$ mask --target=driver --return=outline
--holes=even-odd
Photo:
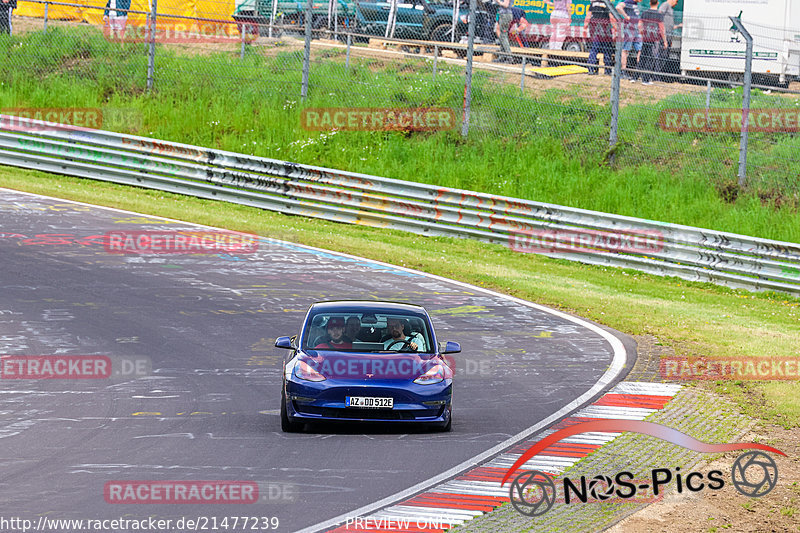
[[[425,351],[425,342],[420,333],[415,332],[410,336],[404,335],[404,322],[398,318],[388,318],[387,323],[388,331],[390,338],[384,342],[384,349],[389,350],[401,351],[407,347],[412,351]]]
[[[332,317],[327,320],[326,329],[329,339],[328,341],[317,344],[314,348],[317,349],[327,349],[331,350],[344,349],[352,349],[352,342],[344,336],[345,326],[345,322],[343,317]]]

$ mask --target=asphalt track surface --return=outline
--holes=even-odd
[[[193,225],[0,189],[0,355],[98,355],[149,361],[148,375],[74,380],[0,379],[0,517],[100,519],[156,517],[166,519],[237,516],[279,518],[279,531],[297,531],[393,495],[452,468],[541,421],[591,389],[608,368],[614,354],[608,339],[567,318],[476,288],[372,262],[264,239],[255,254],[112,255],[93,237],[112,231],[197,231]],[[276,336],[296,334],[309,304],[325,299],[366,299],[414,302],[428,308],[440,340],[460,341],[464,351],[456,356],[453,432],[437,433],[392,426],[316,426],[301,434],[282,434],[278,413],[283,352],[273,347]],[[103,491],[107,481],[225,480],[256,481],[263,492],[257,504],[107,504]],[[634,352],[631,341],[623,339],[630,360]]]

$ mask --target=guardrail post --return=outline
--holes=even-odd
[[[463,117],[461,133],[464,138],[469,134],[469,126],[471,109],[472,87],[472,73],[475,26],[476,0],[470,0],[468,28],[468,38],[465,77],[465,87]]]
[[[155,50],[156,28],[157,4],[157,0],[152,0],[149,25],[150,29],[148,58],[147,77],[147,90],[151,91],[154,84],[154,72]]]
[[[48,14],[49,2],[45,2],[44,16],[43,27],[43,31],[46,32],[47,30]]]
[[[439,52],[439,48],[437,43],[434,47],[434,53],[433,74],[433,81],[435,84],[437,74],[438,58]]]
[[[741,189],[746,186],[746,167],[748,144],[748,130],[752,77],[753,41],[752,37],[742,23],[740,18],[731,16],[730,19],[735,27],[742,35],[746,41],[746,49],[742,111],[742,120],[740,144],[738,176],[738,184]]]
[[[622,67],[621,63],[622,41],[623,30],[622,23],[623,17],[609,0],[603,0],[616,21],[618,29],[615,41],[615,63],[613,71],[610,101],[611,113],[611,119],[609,135],[609,164],[613,165],[615,157],[615,153],[618,137],[618,128],[620,89],[621,71]]]
[[[312,0],[307,1],[305,16],[305,36],[304,55],[302,75],[301,100],[306,100],[308,93],[310,62],[310,49],[312,33],[312,13],[313,9]]]

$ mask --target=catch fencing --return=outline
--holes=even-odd
[[[420,234],[452,236],[505,245],[519,252],[537,253],[586,263],[629,268],[651,273],[756,290],[774,290],[800,296],[800,245],[498,196],[329,169],[155,139],[32,120],[22,124],[10,116],[0,115],[0,164],[131,185],[252,206],[288,214],[409,231]]]

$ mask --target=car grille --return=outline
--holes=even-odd
[[[295,409],[302,414],[315,415],[330,418],[348,419],[371,420],[415,420],[421,418],[431,418],[441,416],[445,407],[428,410],[403,410],[381,409],[328,408],[305,405],[295,402]]]

